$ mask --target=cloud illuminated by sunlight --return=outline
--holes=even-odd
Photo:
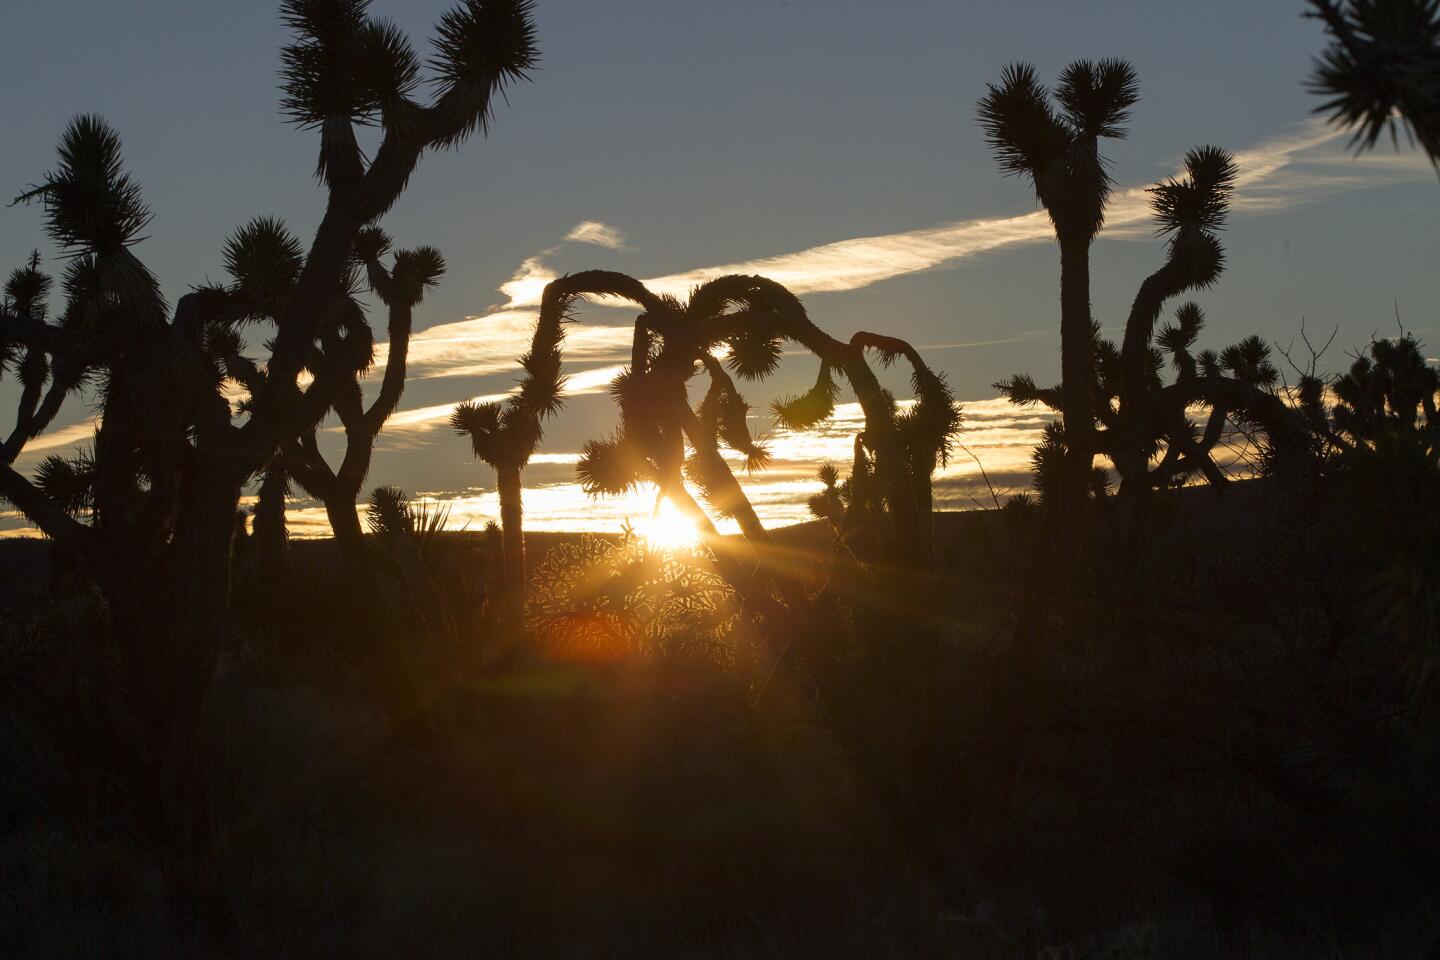
[[[625,236],[619,229],[597,221],[584,221],[571,230],[564,239],[569,242],[590,244],[613,250],[625,250]]]
[[[1038,210],[1013,216],[971,219],[898,233],[847,239],[777,256],[698,268],[645,281],[653,291],[683,296],[696,285],[728,273],[762,274],[786,285],[798,294],[853,291],[890,279],[955,265],[964,260],[1010,247],[1053,242],[1053,232],[1045,212]],[[1233,207],[1239,214],[1269,212],[1313,201],[1318,195],[1432,177],[1429,166],[1412,156],[1345,161],[1344,154],[1332,149],[1343,135],[1316,120],[1299,125],[1295,131],[1236,154],[1240,172]],[[412,341],[410,362],[415,377],[482,376],[512,370],[514,358],[528,346],[543,288],[558,275],[543,262],[557,247],[527,258],[501,289],[507,301],[490,312],[417,332]],[[587,322],[571,330],[566,356],[578,362],[620,361],[627,353],[632,332],[624,325]],[[1131,239],[1150,236],[1151,214],[1146,186],[1117,190],[1107,214],[1106,239]],[[624,237],[612,227],[588,220],[572,230],[566,239],[619,249]]]

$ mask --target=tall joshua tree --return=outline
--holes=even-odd
[[[1062,384],[1042,390],[1029,377],[1018,376],[996,384],[1014,403],[1044,402],[1063,415],[1036,453],[1037,478],[1048,501],[1073,505],[1104,486],[1103,476],[1092,468],[1095,453],[1110,454],[1121,474],[1123,496],[1140,499],[1151,489],[1199,471],[1219,487],[1226,479],[1210,455],[1228,418],[1252,422],[1282,446],[1294,446],[1304,428],[1267,389],[1274,381],[1254,371],[1274,371],[1263,343],[1253,339],[1228,351],[1229,367],[1218,355],[1205,361],[1199,376],[1189,352],[1204,320],[1197,307],[1187,306],[1160,340],[1174,355],[1178,379],[1166,388],[1159,378],[1163,357],[1155,348],[1155,325],[1166,303],[1183,293],[1212,286],[1224,269],[1224,253],[1218,234],[1225,224],[1237,172],[1233,156],[1217,147],[1199,147],[1186,154],[1183,175],[1157,184],[1150,192],[1158,235],[1167,238],[1165,262],[1142,282],[1129,312],[1120,349],[1102,338],[1088,310],[1088,247],[1102,221],[1112,185],[1093,149],[1097,137],[1122,135],[1119,124],[1136,99],[1134,74],[1127,65],[1110,61],[1095,65],[1082,61],[1066,69],[1054,95],[1062,111],[1057,115],[1029,66],[1012,67],[981,104],[981,118],[1003,167],[1028,175],[1055,222],[1062,250],[1062,285],[1086,290],[1083,314],[1078,303],[1062,308]],[[1202,434],[1186,418],[1189,407],[1209,405],[1212,414]],[[1166,457],[1152,469],[1150,459],[1163,443]]]
[[[294,477],[307,493],[322,501],[348,573],[353,577],[368,578],[369,560],[357,507],[358,496],[368,474],[377,438],[398,404],[404,388],[409,343],[413,325],[413,312],[427,289],[438,283],[446,268],[444,258],[431,246],[397,252],[389,269],[381,261],[391,248],[391,239],[377,227],[362,229],[353,255],[365,268],[368,286],[388,311],[388,346],[385,370],[376,398],[366,406],[359,371],[339,391],[331,406],[345,431],[346,445],[340,466],[332,468],[320,450],[314,428],[284,446],[279,460],[270,468]],[[368,327],[351,335],[368,338]],[[334,340],[330,349],[350,349]]]
[[[1092,374],[1089,250],[1104,221],[1104,211],[1114,184],[1099,150],[1099,141],[1126,137],[1125,123],[1139,95],[1134,67],[1121,60],[1079,61],[1066,67],[1053,92],[1043,87],[1033,66],[1021,62],[1005,68],[999,86],[991,85],[978,107],[980,121],[995,157],[1006,174],[1027,177],[1052,220],[1061,256],[1061,411],[1068,447],[1065,489],[1071,502],[1082,499],[1094,454],[1094,402],[1089,390]]]
[[[1387,128],[1395,140],[1398,126],[1404,126],[1409,137],[1423,149],[1433,163],[1440,164],[1440,0],[1310,0],[1311,15],[1324,23],[1333,43],[1318,58],[1310,84],[1312,90],[1328,99],[1317,110],[1329,114],[1333,121],[1354,131],[1353,145],[1370,150]]]
[[[392,209],[425,151],[458,145],[489,124],[493,101],[507,83],[525,77],[536,61],[531,0],[464,0],[441,17],[429,61],[435,95],[427,104],[415,98],[423,79],[421,59],[393,23],[370,17],[367,0],[284,0],[280,15],[296,37],[282,52],[282,109],[296,125],[319,132],[317,173],[327,192],[324,214],[300,262],[283,256],[271,265],[294,272],[293,282],[199,287],[179,298],[172,315],[152,274],[131,251],[149,217],[139,187],[124,170],[118,136],[99,118],[80,117],[64,132],[57,169],[23,198],[44,203],[51,237],[75,258],[66,314],[75,324],[53,326],[7,316],[5,341],[49,354],[57,371],[88,371],[101,385],[101,421],[94,443],[91,522],[83,523],[12,466],[0,464],[0,493],[50,536],[82,553],[106,593],[133,691],[159,736],[187,736],[213,667],[229,606],[231,549],[241,487],[272,461],[280,445],[311,430],[365,362],[348,351],[323,348],[363,322],[349,293],[351,258],[362,229]],[[239,422],[222,390],[237,328],[262,318],[275,326],[263,390],[251,397]],[[356,126],[379,126],[382,134],[368,159],[356,140]]]

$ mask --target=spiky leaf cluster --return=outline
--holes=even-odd
[[[41,199],[46,211],[48,232],[59,245],[75,253],[115,254],[139,240],[141,232],[152,217],[139,185],[124,168],[120,135],[99,116],[83,115],[74,119],[61,135],[58,151],[59,164],[42,185],[22,195],[21,200]]]
[[[577,464],[577,478],[584,492],[591,496],[618,496],[632,491],[642,483],[653,479],[653,470],[641,450],[622,431],[618,430],[598,440],[588,440],[582,445],[580,458]]]
[[[464,0],[443,15],[438,25],[429,64],[435,73],[435,82],[455,101],[451,106],[451,114],[456,120],[440,141],[450,146],[464,140],[478,128],[483,132],[488,128],[493,98],[510,83],[525,79],[538,63],[538,47],[533,18],[534,0]]]
[[[392,23],[370,19],[369,0],[285,0],[281,7],[282,22],[296,35],[296,40],[282,49],[282,109],[295,123],[305,127],[320,126],[333,120],[365,124],[377,122],[386,106],[393,107],[418,89],[420,61],[403,34]]]
[[[83,451],[70,458],[54,455],[45,458],[36,469],[35,482],[38,488],[54,503],[71,516],[78,518],[90,509],[93,504],[95,473],[95,462],[91,451]]]
[[[823,362],[814,386],[805,393],[778,398],[772,401],[771,411],[778,425],[789,430],[800,431],[810,429],[832,416],[839,393],[839,387],[835,382],[829,365]]]
[[[1426,362],[1415,339],[1407,335],[1393,340],[1379,340],[1372,344],[1368,355],[1359,355],[1345,375],[1337,378],[1331,386],[1336,401],[1331,415],[1337,432],[1354,446],[1373,446],[1388,434],[1418,432],[1432,435],[1440,432],[1440,422],[1436,415],[1437,394],[1440,390],[1440,372]]]
[[[461,404],[453,411],[450,422],[454,430],[470,440],[473,454],[479,459],[492,466],[511,464],[524,465],[533,453],[541,437],[537,421],[513,400],[502,403],[477,403],[468,401]]]
[[[1279,372],[1272,362],[1270,349],[1263,339],[1254,335],[1220,352],[1219,365],[1235,379],[1248,385],[1267,388],[1275,386],[1279,379]]]
[[[1171,362],[1181,380],[1192,379],[1197,373],[1196,361],[1191,352],[1205,323],[1204,313],[1196,303],[1188,302],[1176,310],[1175,320],[1160,330],[1156,337],[1156,343],[1171,354]]]
[[[1216,281],[1224,269],[1224,250],[1215,232],[1224,228],[1238,172],[1233,156],[1220,148],[1206,146],[1187,152],[1184,164],[1185,177],[1170,178],[1150,189],[1152,209],[1157,223],[1157,236],[1169,236],[1168,262],[1177,270],[1180,288],[1207,287]]]
[[[1310,84],[1312,91],[1328,99],[1316,111],[1329,114],[1333,122],[1353,130],[1352,145],[1357,149],[1371,149],[1387,129],[1396,141],[1401,126],[1435,163],[1440,163],[1440,0],[1310,0],[1311,15],[1324,21],[1332,42],[1316,61]]]
[[[222,254],[225,269],[232,279],[234,292],[243,299],[254,317],[275,316],[293,290],[304,264],[305,252],[301,241],[277,218],[260,217],[239,228],[225,243]]]
[[[991,85],[978,106],[979,119],[993,154],[1004,173],[1028,178],[1059,231],[1092,238],[1103,224],[1105,206],[1114,184],[1096,147],[1098,138],[1123,139],[1130,110],[1138,100],[1138,82],[1132,66],[1122,60],[1080,61],[1066,67],[1053,93],[1040,82],[1036,68],[1024,62],[1005,67],[999,85]]]

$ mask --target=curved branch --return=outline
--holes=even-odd
[[[90,543],[94,535],[91,529],[77,520],[48,498],[36,486],[6,463],[0,463],[0,497],[12,504],[50,539],[72,546],[83,547]]]

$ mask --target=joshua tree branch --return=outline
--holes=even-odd
[[[40,376],[33,376],[24,383],[17,411],[14,427],[9,437],[0,447],[0,463],[13,464],[26,443],[38,433],[36,422],[36,411],[41,401],[44,383]],[[31,351],[22,363],[33,366],[36,355]],[[43,368],[34,373],[44,373]]]
[[[365,423],[373,434],[378,434],[386,421],[394,412],[403,393],[407,371],[408,348],[413,324],[413,306],[402,301],[391,305],[388,331],[389,343],[385,370],[377,397],[365,414]]]
[[[7,463],[0,463],[0,497],[10,502],[48,537],[58,542],[79,546],[87,545],[93,536],[92,531],[74,518],[48,498],[43,492]]]

